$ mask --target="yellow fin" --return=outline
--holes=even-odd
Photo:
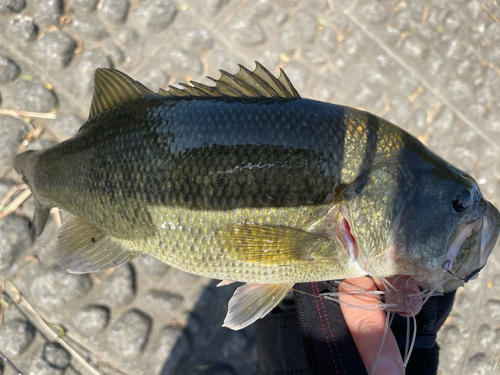
[[[140,254],[129,248],[114,238],[107,235],[91,224],[80,218],[71,215],[64,223],[59,232],[59,238],[58,247],[56,253],[56,262],[63,268],[72,273],[90,273],[115,267],[125,263],[137,257]]]
[[[275,307],[283,299],[294,284],[289,282],[288,284],[246,284],[238,288],[229,302],[227,315],[222,326],[235,330],[239,330],[251,324],[257,320],[263,317]]]
[[[155,93],[142,84],[134,80],[122,72],[112,69],[99,68],[95,70],[94,86],[94,90],[89,118],[108,109],[141,97],[152,97],[157,96]]]
[[[256,224],[252,223],[248,223],[240,225],[236,224],[227,226],[219,232],[224,242],[224,248],[226,252],[236,259],[251,262],[259,262],[265,264],[287,265],[295,261],[313,261],[312,252],[316,249],[319,244],[328,239],[328,237],[323,235],[309,232],[295,228]]]
[[[214,97],[223,96],[247,98],[258,97],[265,97],[277,99],[291,99],[300,98],[300,96],[289,80],[284,71],[280,69],[280,77],[277,78],[257,61],[255,70],[251,71],[239,64],[240,71],[234,75],[220,69],[221,76],[218,80],[208,77],[215,82],[215,86],[211,87],[203,84],[191,81],[191,86],[185,83],[179,84],[185,88],[181,89],[171,86],[168,91],[161,89],[158,94],[164,96],[183,97],[181,96],[202,97]]]

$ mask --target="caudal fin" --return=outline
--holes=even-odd
[[[30,150],[16,156],[14,160],[14,167],[18,173],[22,175],[24,181],[29,187],[35,199],[35,211],[33,221],[33,235],[37,237],[42,233],[50,213],[51,207],[45,207],[40,203],[33,185],[35,164],[37,157],[36,152]]]

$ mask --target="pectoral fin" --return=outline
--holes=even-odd
[[[223,280],[217,284],[216,287],[220,287],[224,286],[229,285],[235,282],[236,281],[230,280]]]
[[[314,259],[312,254],[319,244],[328,239],[328,237],[323,235],[306,231],[296,228],[247,223],[242,225],[234,224],[227,227],[220,231],[224,244],[224,248],[226,252],[236,259],[251,262],[258,262],[265,264],[287,265],[292,262],[301,261],[308,262]]]
[[[223,326],[235,330],[239,330],[251,324],[257,320],[263,317],[275,307],[283,299],[294,284],[290,283],[287,284],[246,284],[238,288],[229,302],[228,311]]]
[[[135,258],[139,253],[128,247],[116,239],[107,235],[91,224],[80,218],[73,216],[66,220],[59,231],[59,241],[56,256],[56,261],[63,268],[72,273],[90,273],[115,267],[125,263]]]

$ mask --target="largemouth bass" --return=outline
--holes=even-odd
[[[94,272],[123,264],[143,252],[184,271],[217,279],[246,282],[231,299],[225,325],[234,329],[242,328],[263,316],[279,303],[294,283],[349,278],[368,274],[378,277],[409,274],[419,286],[444,291],[452,290],[467,281],[483,267],[499,236],[500,215],[497,209],[483,197],[473,178],[439,158],[414,137],[390,122],[361,110],[301,98],[284,73],[278,79],[258,63],[253,73],[242,66],[236,76],[223,71],[213,87],[196,83],[155,93],[118,70],[98,69],[95,74],[95,89],[89,118],[74,138],[42,151],[28,151],[17,156],[14,164],[34,194],[36,209],[33,221],[36,236],[42,232],[51,208],[56,206],[74,215],[60,228],[57,261],[68,271],[78,273]]]

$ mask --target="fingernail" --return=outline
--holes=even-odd
[[[404,375],[404,369],[391,357],[384,357],[386,358],[381,358],[375,372],[375,374],[399,375]]]

